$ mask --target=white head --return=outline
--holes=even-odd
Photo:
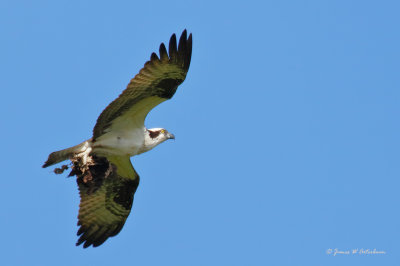
[[[144,152],[152,149],[161,143],[169,139],[175,139],[175,136],[167,131],[166,129],[160,128],[154,128],[150,129],[147,129],[145,135],[143,151],[140,152]]]

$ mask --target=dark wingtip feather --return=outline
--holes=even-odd
[[[171,36],[169,44],[169,52],[168,55],[165,47],[163,43],[160,45],[160,56],[161,60],[165,60],[169,54],[169,58],[170,62],[181,64],[183,68],[187,71],[189,68],[191,59],[192,47],[192,33],[189,34],[189,38],[187,35],[188,34],[186,29],[184,29],[179,39],[179,42],[177,43],[176,35],[174,34]]]
[[[153,61],[159,61],[158,55],[157,54],[153,52],[151,55],[150,60]]]
[[[77,242],[76,241],[76,246],[83,244],[83,248],[85,248],[89,247],[92,243],[90,236],[90,234],[91,232],[87,230],[83,230],[82,231],[83,227],[81,227],[78,232],[77,235],[80,236]]]
[[[178,47],[178,53],[179,61],[182,65],[183,67],[185,66],[185,62],[187,46],[187,34],[186,30],[184,30],[179,40]]]
[[[110,236],[109,237],[108,232],[106,229],[102,234],[97,237],[96,240],[93,241],[93,247],[96,247],[102,245]]]
[[[177,51],[177,43],[176,36],[177,35],[173,34],[170,39],[169,46],[169,56],[171,61],[176,61],[177,57],[176,59]]]
[[[90,246],[91,245],[92,245],[91,241],[87,240],[85,241],[87,242],[83,243],[83,248],[86,248]]]
[[[161,43],[159,50],[160,55],[160,59],[163,61],[168,61],[169,59],[167,50],[164,43]]]
[[[76,243],[76,246],[83,244],[83,248],[86,248],[92,245],[93,247],[97,247],[103,244],[107,239],[116,235],[121,231],[124,225],[124,221],[123,223],[115,224],[107,228],[103,227],[98,228],[97,230],[93,230],[93,228],[89,228],[81,226],[78,231],[76,235],[80,237]]]
[[[81,226],[77,232],[77,236],[79,236],[83,234],[85,230],[84,227]],[[79,221],[78,224],[79,225],[80,225]]]
[[[179,38],[178,50],[180,53],[185,51],[186,49],[187,37],[187,33],[186,28],[182,33],[180,39]]]
[[[75,245],[77,246],[81,245],[84,241],[84,240],[81,236],[76,243]]]

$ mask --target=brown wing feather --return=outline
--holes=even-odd
[[[76,245],[82,244],[85,249],[91,245],[95,247],[100,245],[105,242],[108,238],[118,234],[122,228],[131,210],[134,195],[139,183],[139,177],[133,168],[128,157],[113,157],[109,158],[101,157],[97,157],[93,155],[88,166],[83,165],[79,158],[74,161],[73,169],[70,175],[77,175],[77,181],[81,198],[78,220],[79,229],[77,235],[80,237]]]
[[[153,53],[142,69],[130,82],[127,87],[118,98],[113,101],[100,115],[94,128],[93,133],[93,142],[104,133],[109,128],[116,119],[124,115],[133,116],[143,125],[145,117],[150,110],[163,101],[171,98],[175,93],[178,86],[184,81],[190,65],[192,48],[192,34],[187,39],[187,32],[185,29],[181,36],[177,48],[176,37],[174,33],[170,39],[169,46],[169,55],[163,42],[159,48],[160,57]],[[151,98],[145,105],[141,106],[139,102]],[[123,123],[132,117],[130,117],[118,120],[118,123]],[[131,111],[136,106],[140,106],[141,110]],[[130,127],[128,121],[126,127]]]

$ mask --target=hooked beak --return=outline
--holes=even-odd
[[[167,135],[168,140],[169,139],[175,139],[175,136],[173,134],[169,133]]]

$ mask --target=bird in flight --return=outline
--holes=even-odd
[[[163,42],[159,48],[159,55],[152,53],[150,59],[139,72],[130,82],[120,96],[108,105],[98,118],[91,138],[73,147],[51,153],[42,168],[44,168],[66,160],[71,160],[71,171],[69,176],[76,176],[81,199],[78,217],[78,237],[77,246],[82,244],[85,249],[90,246],[96,247],[102,244],[110,237],[117,235],[121,230],[131,210],[135,192],[139,184],[139,176],[131,164],[130,157],[149,151],[161,143],[169,139],[174,139],[174,135],[162,128],[147,129],[144,124],[147,114],[157,105],[171,98],[175,93],[178,87],[185,79],[190,65],[192,48],[192,34],[188,35],[184,29],[177,46],[176,34],[172,35],[169,42],[168,52]],[[58,174],[69,168],[66,164],[59,168],[53,171]]]

